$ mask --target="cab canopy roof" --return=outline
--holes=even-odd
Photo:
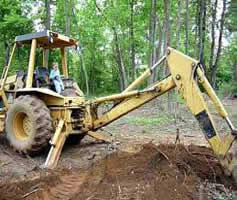
[[[76,46],[76,42],[75,40],[68,37],[55,32],[49,30],[45,30],[45,31],[34,33],[17,36],[16,35],[15,42],[18,43],[20,46],[21,44],[26,45],[31,45],[32,39],[36,39],[37,41],[37,46],[38,48],[42,47],[46,49],[50,49],[63,47],[70,46]]]

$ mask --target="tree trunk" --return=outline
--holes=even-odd
[[[189,7],[188,9],[189,5],[189,0],[186,0],[185,3],[186,3],[186,7],[185,20],[185,52],[187,56],[188,54],[189,40],[188,36],[189,24],[188,22],[189,18],[188,16],[190,15],[188,15],[189,11]]]
[[[199,61],[201,56],[199,55],[202,54],[202,39],[201,41],[202,35],[202,28],[203,24],[202,26],[203,21],[202,19],[203,15],[201,14],[203,14],[202,10],[203,6],[202,7],[203,3],[203,0],[199,0],[198,3],[198,57]]]
[[[71,6],[71,1],[69,0],[64,0],[64,8],[65,24],[65,32],[68,37],[70,34],[70,18],[69,13],[71,13],[71,8],[70,10]]]
[[[219,58],[221,53],[222,43],[223,32],[225,19],[226,5],[227,0],[223,0],[223,7],[221,16],[220,25],[220,31],[218,41],[218,45],[216,57],[215,61],[212,67],[211,78],[211,83],[213,88],[216,89],[216,76],[218,64]]]
[[[180,43],[180,31],[182,20],[181,20],[182,4],[182,0],[179,0],[178,3],[177,17],[176,21],[177,19],[176,24],[176,43],[175,48],[178,48]]]
[[[84,73],[86,86],[86,93],[88,97],[89,94],[89,84],[87,71],[85,65],[83,53],[80,47],[80,45],[78,45],[78,49],[80,57],[81,62],[81,66]]]
[[[72,13],[72,8],[73,8],[72,4],[72,0],[64,0],[64,13],[65,19],[64,17],[65,21],[65,32],[66,36],[70,36],[71,34],[71,18],[70,13]],[[67,62],[70,63],[70,52],[68,48],[66,48],[67,57],[67,59],[68,57]],[[68,68],[70,67],[70,64],[66,65],[68,66]],[[89,94],[89,90],[88,88],[88,92]],[[70,70],[68,69],[68,70],[69,72]]]
[[[165,20],[164,35],[165,36],[164,41],[164,51],[167,55],[167,47],[170,46],[170,1],[168,0],[164,0],[165,9],[164,13],[165,11]],[[168,69],[167,64],[165,64],[164,71],[163,70],[163,74],[165,77],[168,73]]]
[[[204,58],[204,50],[205,46],[206,30],[206,22],[207,6],[207,1],[205,0],[203,3],[203,19],[202,17],[203,22],[202,25],[203,23],[202,32],[202,39],[201,37],[202,43],[202,49],[201,53],[202,52],[200,56],[200,62],[202,65],[205,71],[206,69]]]
[[[181,14],[183,9],[182,8],[182,2],[184,1],[180,0],[178,2],[178,6],[176,22],[176,43],[175,48],[178,48],[180,44],[180,33],[182,21],[181,18]],[[177,100],[174,106],[173,112],[175,120],[175,124],[179,123],[178,122],[178,117],[180,113],[179,108],[179,103]],[[176,87],[175,92],[176,96],[178,96],[178,90]]]
[[[199,54],[198,58],[204,69],[205,71],[206,69],[205,70],[204,55],[204,49],[205,39],[206,23],[206,0],[200,0],[199,9],[200,14],[199,15]]]
[[[163,52],[162,51],[162,43],[163,37],[162,28],[161,21],[158,15],[157,17],[157,33],[159,33],[159,41],[156,47],[155,52],[156,56],[155,54],[155,60],[154,64],[159,60],[160,56]],[[158,68],[156,68],[154,69],[153,78],[153,83],[157,81],[158,77]]]
[[[237,83],[237,59],[234,63],[233,68],[234,66],[234,73],[235,71],[234,75],[234,79]]]
[[[198,51],[199,53],[198,44],[199,28],[200,13],[199,10],[199,1],[195,1],[196,10],[195,17],[195,25],[196,23],[195,28],[195,48],[196,46],[195,50],[195,54],[194,54],[198,59]]]
[[[6,54],[5,55],[5,66],[7,66],[9,61],[10,53],[10,46],[5,40],[4,45]]]
[[[131,47],[131,67],[132,67],[131,71],[131,75],[132,81],[134,81],[136,76],[135,61],[135,48],[134,31],[134,0],[131,0],[130,5],[130,33],[131,45],[130,49]]]
[[[51,0],[45,0],[45,5],[46,15],[45,28],[46,30],[50,30],[51,28],[51,10],[50,6],[51,4]],[[45,55],[45,65],[44,67],[48,68],[49,52],[49,51],[47,48]]]
[[[156,58],[155,50],[156,32],[156,0],[152,0],[150,1],[151,5],[150,14],[149,31],[149,37],[150,47],[149,62],[149,68],[153,66],[155,62]],[[148,80],[148,84],[151,84],[153,81],[153,76],[154,75],[150,76]]]
[[[164,0],[165,8],[165,37],[166,35],[164,42],[165,42],[164,45],[164,51],[167,55],[167,47],[170,46],[170,39],[171,41],[170,34],[171,34],[170,31],[170,1],[168,0]],[[172,93],[170,92],[168,92],[168,111],[171,111],[172,95]],[[164,72],[164,76],[165,76],[169,73],[168,68],[168,66],[166,62],[164,68],[163,74]]]
[[[215,41],[216,37],[215,34],[216,18],[216,14],[217,10],[218,0],[215,0],[215,2],[212,6],[212,17],[211,32],[212,43],[211,44],[211,50],[210,54],[209,67],[211,68],[213,65],[214,54],[215,46]]]
[[[115,45],[116,55],[116,60],[118,65],[120,77],[120,90],[121,92],[126,89],[127,85],[126,73],[123,59],[122,55],[119,41],[117,32],[115,28],[113,28],[114,36]]]

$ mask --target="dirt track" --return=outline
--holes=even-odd
[[[2,135],[0,139],[0,199],[98,199],[181,199],[233,199],[237,199],[234,192],[237,188],[233,185],[232,180],[224,175],[220,166],[209,148],[203,147],[207,144],[200,131],[191,115],[184,110],[180,123],[174,126],[173,123],[161,126],[155,124],[153,128],[149,128],[142,126],[127,123],[127,116],[109,126],[107,129],[115,134],[115,139],[121,142],[114,145],[103,144],[87,137],[82,142],[82,144],[74,146],[66,146],[64,150],[58,165],[58,169],[54,171],[49,171],[39,168],[44,162],[47,154],[33,158],[28,158],[22,157],[8,147],[7,143]],[[152,117],[159,107],[155,101],[128,115],[133,117],[141,116]],[[202,146],[166,145],[175,140],[177,126],[180,131],[180,144],[197,144]],[[229,103],[231,110],[232,118],[236,123],[237,119],[236,101]],[[219,122],[220,129],[224,127]],[[158,145],[165,142],[165,145]],[[151,144],[151,140],[155,145]]]

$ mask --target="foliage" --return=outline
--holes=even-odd
[[[132,44],[135,48],[135,73],[137,78],[145,69],[149,62],[151,56],[152,48],[158,48],[159,41],[162,41],[160,56],[164,55],[165,34],[164,30],[165,20],[165,15],[164,10],[166,1],[156,1],[155,14],[156,19],[155,36],[155,40],[153,44],[150,39],[151,33],[151,27],[152,5],[151,0],[119,0],[115,1],[111,0],[79,0],[60,0],[54,1],[50,0],[51,16],[50,20],[52,30],[68,35],[78,40],[78,43],[81,49],[82,56],[73,48],[68,50],[68,57],[69,73],[77,81],[84,92],[86,87],[83,65],[84,63],[88,75],[90,95],[99,95],[109,93],[118,92],[120,88],[120,78],[117,48],[119,46],[121,53],[121,58],[125,67],[126,78],[128,83],[132,83]],[[0,49],[2,53],[0,56],[0,71],[6,63],[6,57],[9,45],[12,45],[15,36],[44,29],[47,14],[45,6],[46,1],[40,0],[29,0],[25,1],[15,0],[0,0]],[[227,83],[231,85],[234,80],[234,72],[237,61],[237,38],[234,32],[237,24],[235,15],[236,7],[236,1],[232,0],[228,5],[225,28],[225,44],[222,48],[222,53],[217,72],[217,86],[221,88]],[[186,13],[184,1],[176,0],[170,2],[170,30],[171,38],[170,45],[185,53],[186,27],[184,22]],[[188,52],[190,56],[198,59],[198,37],[197,33],[199,25],[197,20],[198,12],[198,1],[194,0],[190,0],[188,11],[188,29],[189,47]],[[208,66],[211,50],[211,32],[209,27],[211,23],[211,9],[214,1],[212,0],[207,2],[206,30],[204,48],[204,63],[206,67],[207,76],[213,70]],[[29,52],[29,48],[18,48],[13,71],[27,67]],[[59,52],[55,51],[50,51],[49,67],[53,61],[60,61]],[[177,24],[178,20],[177,16],[180,13],[181,20],[179,38],[177,34]],[[161,66],[158,71],[158,77],[163,78],[163,70]],[[43,54],[39,54],[37,62],[40,66],[40,57]],[[219,30],[219,21],[216,25],[216,29]],[[146,87],[146,82],[140,87],[142,88]],[[115,34],[117,34],[118,41],[116,41]],[[130,9],[133,4],[134,9]],[[179,44],[176,48],[177,40]],[[181,7],[178,6],[181,1]],[[133,39],[131,35],[133,30]]]
[[[228,96],[232,94],[237,94],[237,83],[229,83],[225,82],[219,86],[218,95],[219,96],[222,98]]]
[[[236,16],[237,10],[237,1],[235,0],[231,0],[233,1],[230,1],[229,5],[229,9],[227,14],[228,20],[226,24],[228,29],[232,32],[237,31],[237,20]]]
[[[29,8],[26,3],[21,3],[21,1],[19,0],[13,0],[15,1],[7,0],[1,0],[0,7],[0,14],[1,12],[0,19],[0,38],[2,41],[13,42],[14,38],[13,36],[19,34],[24,34],[28,32],[32,31],[33,25],[32,21],[27,17],[27,13],[29,12]]]
[[[236,78],[234,75],[235,75],[237,66],[237,37],[236,37],[232,40],[231,45],[224,49],[224,54],[223,52],[222,58],[220,62],[220,66],[217,73],[218,81],[218,85],[221,86],[222,84],[229,83],[230,85],[235,84]]]
[[[33,30],[33,21],[27,16],[29,12],[29,8],[28,1],[23,2],[19,0],[13,0],[15,1],[7,0],[0,0],[0,48],[1,52],[0,57],[0,70],[2,71],[3,67],[6,63],[7,59],[7,55],[9,52],[10,48],[13,44],[15,37],[15,36],[19,35],[24,34]],[[21,57],[21,61],[19,58],[17,62],[15,62],[15,67],[11,69],[13,70],[11,71],[16,71],[18,70],[18,66],[24,66],[28,63],[23,61],[28,58],[27,57],[27,52],[21,49],[17,49],[16,57]]]

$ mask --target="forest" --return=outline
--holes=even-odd
[[[237,90],[237,0],[231,0],[137,0],[44,0],[0,0],[0,70],[2,71],[8,61],[10,52],[15,36],[47,29],[72,37],[78,41],[78,49],[72,48],[67,50],[68,58],[69,73],[79,84],[86,95],[100,95],[122,91],[147,68],[155,64],[166,52],[167,46],[171,46],[200,61],[211,84],[219,94],[224,95],[234,94]],[[21,69],[27,69],[29,54],[29,48],[18,48],[11,70],[12,74]],[[143,86],[163,78],[169,73],[165,65],[158,67],[156,72]],[[49,68],[55,60],[60,63],[59,54],[55,51],[49,51],[48,62]],[[35,64],[40,65],[40,52]]]

